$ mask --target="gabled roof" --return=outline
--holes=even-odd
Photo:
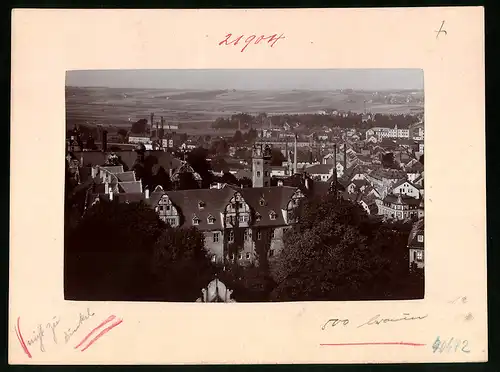
[[[384,198],[384,202],[389,203],[398,204],[398,197],[401,197],[401,200],[402,204],[409,205],[413,205],[418,206],[420,203],[420,199],[417,199],[409,196],[403,195],[397,195],[389,194]]]
[[[132,182],[136,181],[135,174],[133,171],[129,171],[121,173],[117,173],[114,175],[118,178],[119,182]]]
[[[120,193],[142,193],[142,182],[140,181],[133,181],[131,182],[119,182],[118,185]]]
[[[332,165],[328,164],[316,164],[306,168],[305,171],[310,174],[330,174],[331,171],[332,173]]]
[[[411,186],[418,189],[418,187],[416,187],[413,183],[406,179],[403,179],[399,180],[395,185],[394,183],[393,189],[394,189],[406,183],[407,183]]]

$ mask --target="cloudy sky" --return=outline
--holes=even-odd
[[[226,89],[249,90],[287,90],[296,89],[319,90],[352,89],[378,90],[391,89],[423,89],[423,71],[419,69],[343,69],[315,70],[291,70],[287,69],[273,70],[213,70],[92,70],[68,71],[66,77],[66,85],[73,86],[92,86],[125,88],[196,89]]]

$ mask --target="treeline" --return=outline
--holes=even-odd
[[[345,116],[341,115],[333,116],[317,114],[307,114],[275,115],[268,117],[264,114],[260,114],[255,116],[248,114],[240,114],[234,115],[229,118],[219,118],[214,121],[212,125],[213,128],[239,129],[258,128],[272,126],[283,126],[286,122],[293,127],[297,124],[300,124],[298,131],[309,129],[318,129],[324,126],[331,128],[349,128],[368,129],[374,127],[394,127],[395,124],[402,127],[406,127],[419,121],[419,116],[410,114],[388,115],[377,113],[370,119],[363,121],[363,114],[348,112]]]

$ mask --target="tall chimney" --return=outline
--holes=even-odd
[[[293,168],[294,174],[297,174],[297,134],[295,134],[294,141],[294,166]]]
[[[344,173],[347,169],[347,147],[345,141],[344,143],[344,161],[343,159],[344,167]]]
[[[338,145],[334,144],[334,157],[333,166],[332,175],[335,174],[336,176],[336,171],[337,155],[337,146]]]
[[[153,130],[154,126],[154,113],[151,113],[150,116],[150,125],[151,131]]]
[[[103,152],[107,152],[107,130],[103,130],[102,133],[102,148]]]

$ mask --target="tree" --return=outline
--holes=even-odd
[[[395,248],[394,243],[388,240],[387,245],[381,244],[377,247],[374,242],[390,230],[382,231],[380,226],[374,226],[360,206],[348,201],[338,200],[330,195],[323,198],[306,200],[298,211],[299,223],[285,235],[285,246],[272,269],[277,285],[272,294],[272,299],[282,301],[335,300],[378,299],[385,298],[386,292],[391,292],[391,282],[397,279],[396,271],[390,259]]]
[[[208,150],[202,147],[197,147],[188,153],[187,160],[195,172],[199,174],[202,179],[202,187],[207,188],[211,184],[212,180],[211,166],[207,159],[208,155]]]
[[[200,188],[198,183],[195,179],[192,172],[183,172],[179,174],[179,178],[178,183],[176,188],[179,190],[183,190],[196,189]]]
[[[239,144],[243,143],[243,136],[241,131],[239,130],[237,130],[234,135],[232,140],[234,144]]]
[[[148,123],[147,119],[139,119],[137,122],[133,123],[131,129],[131,133],[138,134],[143,134],[147,132],[147,129]]]
[[[381,161],[384,168],[395,168],[397,167],[395,163],[394,156],[395,155],[391,152],[385,154],[384,155],[383,153]]]
[[[243,187],[252,187],[252,180],[250,178],[246,177],[243,177],[238,180],[238,184],[242,186]]]
[[[222,176],[221,178],[221,182],[233,185],[239,185],[238,180],[233,174],[227,171],[225,171]]]
[[[273,148],[272,150],[271,165],[274,166],[280,166],[287,160],[283,154],[279,149]]]
[[[148,300],[154,295],[153,286],[155,282],[152,275],[151,262],[153,255],[153,246],[166,225],[161,221],[155,211],[143,203],[123,203],[102,200],[87,210],[84,216],[74,229],[67,232],[65,248],[65,290],[66,298],[85,300]]]
[[[154,247],[154,274],[157,279],[158,285],[158,300],[169,301],[190,302],[194,302],[200,294],[201,289],[208,283],[213,276],[215,270],[210,260],[204,247],[204,235],[194,227],[186,229],[167,227],[163,233],[158,239]]]

